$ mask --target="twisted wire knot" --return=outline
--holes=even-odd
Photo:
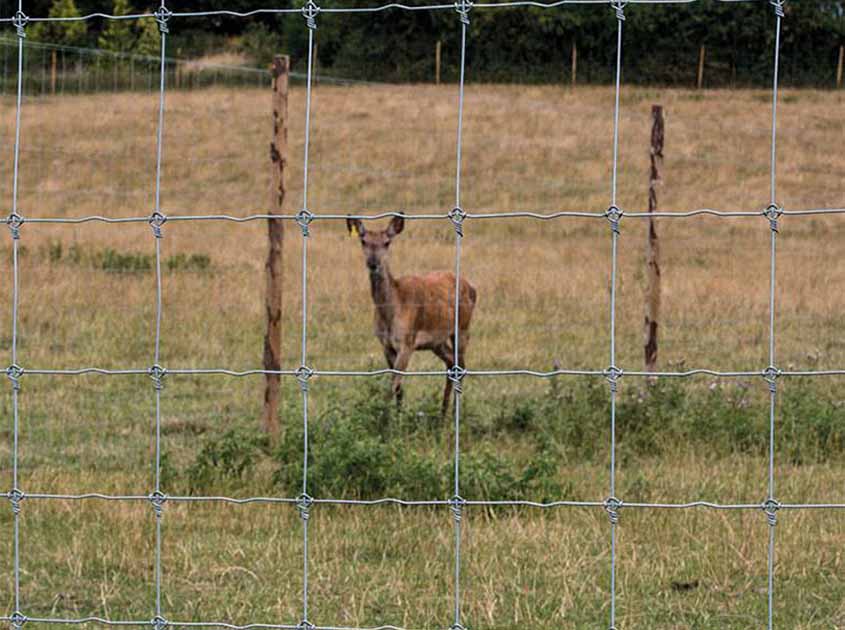
[[[14,488],[6,495],[9,501],[14,515],[18,515],[21,510],[21,502],[25,499],[25,495],[20,489]]]
[[[12,25],[16,28],[17,36],[22,39],[27,37],[26,36],[25,28],[29,21],[28,16],[21,11],[17,11],[14,16],[12,20]]]
[[[455,393],[462,394],[462,381],[466,374],[466,370],[462,367],[457,365],[453,365],[446,372],[448,379],[452,382]]]
[[[295,375],[300,387],[303,392],[307,392],[309,388],[309,381],[314,373],[313,369],[303,365],[295,370]]]
[[[28,621],[27,617],[19,611],[15,611],[9,619],[10,622],[14,628],[19,629]]]
[[[777,387],[776,383],[777,379],[781,374],[781,370],[774,366],[770,366],[763,370],[762,375],[769,387],[770,392],[776,393]]]
[[[609,496],[604,503],[604,508],[609,517],[611,524],[616,525],[619,519],[619,511],[623,506],[623,502],[619,499],[613,496]]]
[[[302,7],[302,14],[306,21],[307,28],[314,30],[317,28],[316,19],[321,10],[319,6],[312,0],[308,0]]]
[[[315,628],[314,624],[313,624],[306,619],[303,619],[297,626],[297,630],[312,630]]]
[[[163,513],[163,507],[168,497],[163,493],[157,490],[150,494],[148,498],[151,504],[156,517],[157,518],[161,518]]]
[[[618,234],[620,233],[619,226],[620,221],[624,215],[623,211],[615,205],[611,205],[605,212],[605,216],[609,222],[613,233]]]
[[[615,394],[617,392],[618,380],[620,378],[623,376],[623,371],[615,366],[612,365],[604,370],[604,377],[608,382],[610,386],[611,392]]]
[[[159,28],[161,34],[169,34],[169,28],[167,22],[172,17],[172,13],[166,6],[161,6],[158,10],[154,12],[155,19],[158,24]]]
[[[473,4],[471,0],[457,0],[454,5],[456,11],[459,15],[461,23],[465,25],[470,25],[469,13],[472,8]]]
[[[770,4],[774,7],[775,13],[778,18],[785,18],[784,7],[785,3],[784,0],[770,0]]]
[[[449,211],[448,216],[456,232],[459,236],[463,237],[463,223],[467,216],[465,211],[461,207],[456,207]]]
[[[770,228],[774,233],[779,231],[778,225],[778,221],[779,217],[783,214],[783,208],[775,204],[770,204],[762,214],[769,220],[770,224]]]
[[[313,498],[306,493],[302,493],[297,499],[296,506],[300,516],[303,521],[308,521],[310,517],[310,509],[313,504]]]
[[[300,227],[302,231],[303,236],[306,237],[310,236],[309,227],[310,223],[314,220],[314,215],[306,208],[301,209],[296,216],[296,222]]]
[[[23,368],[16,364],[13,364],[6,368],[6,374],[7,378],[11,381],[12,387],[14,391],[20,391],[20,379],[24,372]]]
[[[466,502],[464,498],[459,495],[454,495],[449,501],[450,510],[451,510],[453,518],[456,523],[460,523],[462,520],[462,513]]]
[[[781,503],[773,498],[768,498],[761,506],[766,515],[769,526],[774,527],[777,523],[777,512],[781,507]]]
[[[620,0],[611,0],[611,5],[615,11],[616,17],[620,22],[625,20],[624,8],[627,2]]]
[[[14,240],[18,240],[20,237],[20,229],[24,221],[23,217],[15,212],[13,212],[6,218],[6,223],[11,233],[11,235]]]
[[[167,370],[158,364],[154,364],[153,366],[148,369],[148,376],[152,379],[155,390],[159,391],[163,389],[163,380],[167,373]]]
[[[453,623],[449,628],[449,630],[468,630],[462,624],[458,623]]]
[[[152,229],[155,238],[162,238],[162,227],[166,221],[167,217],[161,213],[156,210],[150,217],[148,221]]]
[[[168,621],[164,618],[160,616],[155,616],[150,622],[151,626],[156,630],[162,630],[168,625]]]

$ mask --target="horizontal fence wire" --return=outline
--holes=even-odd
[[[845,510],[845,503],[780,503],[775,494],[774,457],[778,381],[782,378],[844,376],[845,369],[815,370],[780,370],[775,362],[775,328],[776,246],[780,217],[845,214],[845,208],[783,209],[777,202],[777,116],[780,39],[784,0],[719,0],[723,2],[759,2],[771,5],[776,16],[772,88],[770,200],[763,210],[727,211],[706,208],[669,212],[627,212],[617,205],[621,64],[626,4],[694,4],[700,0],[564,0],[548,3],[528,1],[406,5],[397,3],[360,7],[321,7],[309,0],[301,8],[170,12],[163,0],[156,12],[120,16],[98,13],[75,17],[28,17],[23,11],[23,0],[19,0],[17,14],[0,20],[13,25],[17,34],[18,66],[11,212],[5,221],[12,239],[12,299],[11,364],[6,369],[12,392],[12,489],[5,493],[13,511],[13,557],[14,611],[0,619],[18,630],[27,622],[64,625],[151,626],[156,630],[171,626],[241,630],[405,630],[395,625],[364,627],[316,625],[309,620],[309,517],[313,506],[380,506],[444,508],[451,512],[454,528],[453,616],[443,624],[451,630],[464,630],[461,589],[462,512],[469,507],[550,509],[563,508],[601,509],[607,513],[610,523],[609,629],[616,630],[616,574],[617,528],[622,510],[761,510],[768,524],[767,581],[767,628],[773,628],[775,531],[779,510]],[[468,212],[461,207],[462,135],[467,38],[471,11],[488,8],[529,7],[548,9],[580,4],[609,5],[616,20],[617,36],[610,203],[606,210],[542,212]],[[308,206],[309,153],[314,49],[318,17],[323,14],[376,13],[393,9],[412,11],[455,11],[462,27],[455,174],[455,207],[448,212],[428,214],[395,211],[371,215],[311,212]],[[254,213],[243,216],[217,212],[193,215],[167,214],[160,201],[166,88],[167,40],[171,19],[222,16],[242,17],[301,13],[308,36],[308,67],[304,76],[306,93],[302,208],[295,214]],[[26,28],[30,22],[62,22],[98,19],[113,20],[156,19],[161,35],[160,56],[152,59],[159,64],[160,83],[156,145],[155,206],[150,216],[118,217],[95,215],[79,217],[24,216],[18,209],[18,190]],[[723,218],[766,218],[770,232],[769,365],[758,371],[723,371],[704,368],[655,372],[628,370],[616,365],[616,303],[618,243],[624,218],[690,218],[704,216]],[[556,369],[549,371],[523,369],[475,370],[463,367],[459,344],[459,293],[461,250],[466,224],[474,220],[519,219],[553,220],[574,217],[607,220],[610,238],[610,333],[609,366],[596,369]],[[319,369],[308,364],[308,242],[314,223],[323,220],[374,220],[398,216],[411,220],[447,220],[455,230],[455,279],[454,364],[447,370],[414,371],[391,369],[348,371]],[[167,223],[186,221],[227,221],[237,223],[270,219],[294,220],[302,232],[302,323],[300,365],[288,369],[166,368],[160,364],[162,306],[161,239]],[[118,369],[83,367],[72,369],[41,369],[18,364],[19,244],[24,224],[75,224],[88,223],[149,223],[154,238],[156,283],[155,296],[154,351],[150,367]],[[768,482],[764,500],[733,504],[698,500],[680,503],[627,502],[616,496],[616,400],[619,380],[628,377],[663,378],[692,378],[702,376],[718,378],[761,378],[769,389]],[[610,391],[610,460],[608,497],[593,501],[479,500],[460,496],[460,456],[461,402],[465,380],[488,376],[523,376],[536,378],[589,377],[606,379]],[[313,378],[341,376],[377,377],[389,374],[416,377],[448,377],[454,386],[454,494],[449,498],[414,500],[390,497],[366,500],[309,496],[308,491],[309,427],[309,384]],[[302,492],[296,497],[167,496],[161,482],[161,421],[162,391],[166,380],[183,376],[214,376],[244,377],[271,374],[295,378],[301,389],[304,434]],[[302,616],[296,624],[254,623],[240,625],[219,621],[182,621],[165,618],[162,603],[162,521],[167,503],[275,504],[293,506],[302,521]],[[153,384],[155,432],[154,485],[150,493],[114,495],[99,493],[27,493],[20,489],[18,463],[20,381],[31,376],[91,376],[148,375]],[[144,620],[118,620],[92,616],[72,618],[27,617],[21,595],[20,513],[26,501],[64,501],[149,502],[155,518],[152,618]]]

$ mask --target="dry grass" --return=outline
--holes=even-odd
[[[480,290],[469,360],[473,368],[605,367],[608,362],[609,228],[604,220],[564,219],[548,222],[521,220],[467,222],[462,269]],[[469,211],[603,211],[608,206],[612,93],[602,88],[470,86],[467,92],[462,206]],[[444,212],[453,206],[456,95],[453,87],[406,86],[320,87],[315,92],[310,209],[315,212]],[[88,257],[107,249],[149,255],[153,242],[147,225],[28,226],[23,227],[20,363],[26,367],[147,367],[152,361],[155,281],[150,273],[113,273],[69,260],[71,247]],[[738,628],[758,623],[765,617],[765,522],[760,514],[628,512],[620,529],[621,627]],[[548,514],[468,515],[465,612],[473,628],[593,626],[607,618],[607,519],[599,512],[559,511]],[[156,95],[117,94],[28,101],[24,110],[20,208],[26,216],[148,215],[153,207]],[[441,627],[449,621],[451,532],[448,513],[406,510],[323,510],[313,517],[313,622]],[[769,95],[762,92],[688,92],[623,89],[619,205],[629,211],[645,207],[650,104],[659,101],[668,113],[662,209],[761,209],[768,204]],[[721,369],[760,369],[767,364],[768,224],[762,219],[660,221],[665,289],[660,362]],[[293,513],[273,508],[169,506],[163,539],[168,618],[293,622],[299,619],[300,532]],[[26,490],[144,492],[149,488],[150,391],[147,379],[31,379],[22,398],[22,485]],[[151,618],[151,514],[148,506],[25,504],[23,594],[26,614]],[[264,225],[167,223],[162,255],[203,254],[211,258],[211,271],[164,274],[163,365],[257,368],[261,358]],[[269,94],[257,90],[168,93],[162,195],[165,213],[248,213],[266,210],[269,194]],[[842,217],[783,219],[778,252],[778,365],[821,368],[845,365],[841,313],[845,310]],[[382,365],[381,352],[372,334],[365,268],[342,223],[317,221],[309,245],[309,364],[325,370]],[[842,514],[786,513],[778,527],[778,620],[793,628],[845,627],[842,554],[845,526]],[[842,97],[836,93],[785,92],[780,113],[779,201],[788,208],[841,207],[844,189]],[[646,485],[654,499],[761,500],[766,462],[745,458],[717,462],[703,455],[680,455],[664,461],[622,461],[620,485],[629,495]],[[199,433],[258,417],[260,379],[172,379],[163,404],[167,447],[185,459],[195,452]],[[619,249],[618,365],[641,366],[644,222],[624,218]],[[411,222],[393,252],[393,268],[402,273],[452,267],[455,237],[448,222]],[[841,500],[841,467],[778,465],[784,497]],[[289,227],[286,239],[285,364],[298,364],[301,236]],[[301,207],[303,91],[291,92],[289,211]],[[607,482],[604,466],[575,464],[564,470],[584,496],[603,497]],[[467,397],[495,392],[532,393],[537,385],[527,380],[491,379],[468,387]],[[0,128],[4,158],[11,157],[12,103],[3,101]],[[10,304],[9,255],[0,257],[0,301]],[[9,348],[10,309],[0,309],[0,344]],[[4,536],[0,575],[9,576],[9,540]],[[439,367],[434,357],[419,354],[410,368]],[[425,379],[413,385],[414,396],[440,387]],[[61,242],[62,259],[50,262],[50,245]],[[7,168],[0,194],[11,195]],[[10,611],[8,578],[2,595]]]

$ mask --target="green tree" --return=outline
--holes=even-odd
[[[31,30],[31,35],[34,40],[71,46],[84,44],[87,37],[87,23],[83,21],[69,21],[65,22],[38,22]],[[74,0],[54,0],[48,13],[48,17],[81,17]]]
[[[133,30],[130,20],[109,20],[106,26],[98,38],[98,47],[102,49],[117,52],[124,53],[133,49],[135,42],[136,36]],[[114,0],[112,14],[116,16],[122,16],[132,13],[132,8],[128,0]]]
[[[138,21],[138,30],[139,32],[135,46],[135,52],[138,54],[152,56],[158,56],[160,52],[160,46],[161,36],[157,21],[151,18],[145,18]]]

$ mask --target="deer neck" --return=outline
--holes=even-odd
[[[378,268],[370,272],[371,293],[377,314],[381,320],[388,323],[392,321],[398,308],[398,295],[396,281],[390,272],[389,268],[385,260]]]

